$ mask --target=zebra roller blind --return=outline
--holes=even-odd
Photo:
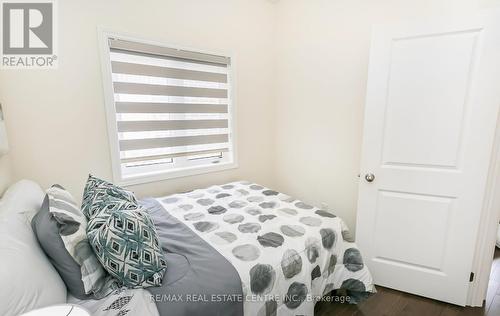
[[[157,169],[171,169],[230,160],[231,145],[230,86],[229,70],[232,62],[229,57],[213,55],[164,47],[119,39],[109,38],[109,43],[115,108],[120,160],[122,172],[125,176],[143,172],[145,167],[152,166]]]

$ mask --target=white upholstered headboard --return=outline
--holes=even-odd
[[[8,142],[6,130],[5,122],[1,104],[0,105],[0,156],[1,156],[7,153],[8,149]]]
[[[13,212],[17,213],[31,211],[35,212],[39,210],[43,201],[45,194],[41,187],[36,182],[29,180],[22,180],[12,185],[8,188],[0,201],[0,217]]]

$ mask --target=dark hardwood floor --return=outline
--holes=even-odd
[[[322,302],[316,303],[315,315],[322,316],[384,316],[481,316],[500,316],[500,251],[497,247],[495,250],[495,258],[493,262],[489,285],[487,298],[484,306],[479,308],[465,307],[461,307],[417,296],[386,288],[381,287],[377,287],[378,292],[359,305],[355,305],[336,303]]]

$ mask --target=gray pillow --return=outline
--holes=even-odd
[[[66,284],[69,292],[78,298],[86,299],[90,293],[92,298],[99,299],[109,294],[116,288],[118,281],[107,274],[93,252],[86,235],[87,221],[71,194],[59,185],[54,185],[46,191],[47,195],[41,209],[32,221],[33,229],[41,246]]]
[[[49,211],[49,199],[46,194],[41,208],[33,218],[31,224],[39,243],[49,259],[60,275],[66,285],[69,292],[74,296],[80,299],[86,299],[91,298],[85,292],[82,280],[82,276],[80,267],[66,249],[64,244],[60,236],[57,222]]]

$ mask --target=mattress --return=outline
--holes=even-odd
[[[203,289],[203,283],[189,289],[183,288],[180,299],[189,294],[205,293],[218,295],[200,295],[200,309],[193,308],[196,302],[189,302],[189,315],[201,314],[237,315],[243,313],[247,315],[314,315],[314,304],[332,290],[341,289],[354,293],[374,293],[375,289],[370,273],[363,260],[345,223],[331,212],[319,209],[287,195],[250,182],[242,181],[155,199],[157,204],[153,219],[158,220],[160,213],[188,229],[187,233],[193,235],[188,243],[177,249],[181,256],[187,255],[199,260],[188,260],[195,275],[209,274],[205,281],[215,284],[214,289]],[[171,301],[170,295],[170,302],[160,301],[156,302],[161,316]],[[209,264],[212,256],[218,263],[207,270],[195,265]],[[169,249],[169,241],[159,235],[164,249]],[[155,294],[161,294],[161,288],[151,289]],[[200,248],[207,253],[198,258]],[[198,250],[188,249],[195,244]],[[215,308],[208,314],[206,308]]]

